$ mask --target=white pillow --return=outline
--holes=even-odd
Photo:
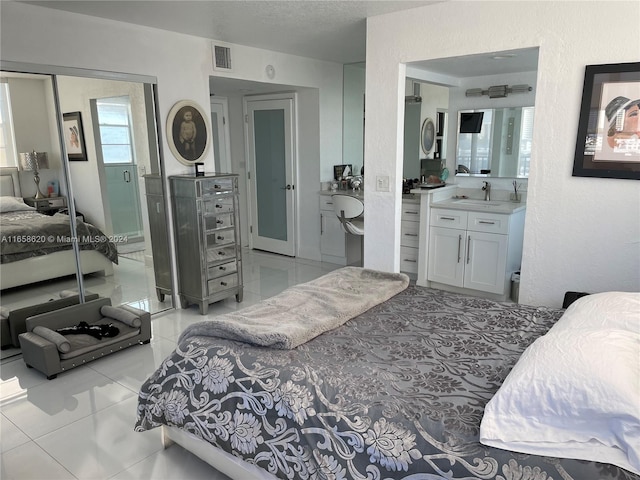
[[[640,475],[640,334],[631,330],[591,329],[550,331],[527,348],[496,394],[486,406],[480,429],[480,442],[493,447],[525,453],[555,457],[588,460],[613,464]]]
[[[555,331],[571,329],[595,328],[619,329],[640,332],[640,292],[603,292],[582,297],[570,305],[561,318],[551,330]]]
[[[4,213],[8,212],[30,210],[36,210],[36,208],[25,204],[22,198],[18,197],[4,196],[0,196],[0,213]]]

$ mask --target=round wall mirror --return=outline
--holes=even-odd
[[[426,118],[422,124],[421,133],[421,143],[422,149],[425,154],[429,154],[432,150],[434,146],[435,142],[435,126],[434,121],[430,118]]]

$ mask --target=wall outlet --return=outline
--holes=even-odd
[[[376,179],[376,191],[389,192],[389,176],[377,176]]]

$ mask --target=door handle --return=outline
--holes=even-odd
[[[129,170],[124,170],[123,172],[123,176],[124,180],[126,183],[130,183],[130,174]]]
[[[289,184],[287,184],[286,187],[281,187],[281,189],[291,190],[295,187],[293,185]]]

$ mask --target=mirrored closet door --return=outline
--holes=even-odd
[[[1,100],[0,149],[2,197],[2,253],[0,302],[5,310],[49,301],[72,289],[110,297],[115,304],[127,303],[154,313],[173,307],[168,243],[165,230],[157,224],[166,225],[164,185],[157,139],[154,91],[155,79],[118,74],[72,70],[73,75],[64,75],[65,69],[2,62],[0,86]],[[72,247],[74,229],[79,261]],[[55,68],[57,74],[46,74],[49,68]],[[81,279],[76,276],[78,266],[83,273]],[[147,191],[146,184],[153,185],[153,191]]]

